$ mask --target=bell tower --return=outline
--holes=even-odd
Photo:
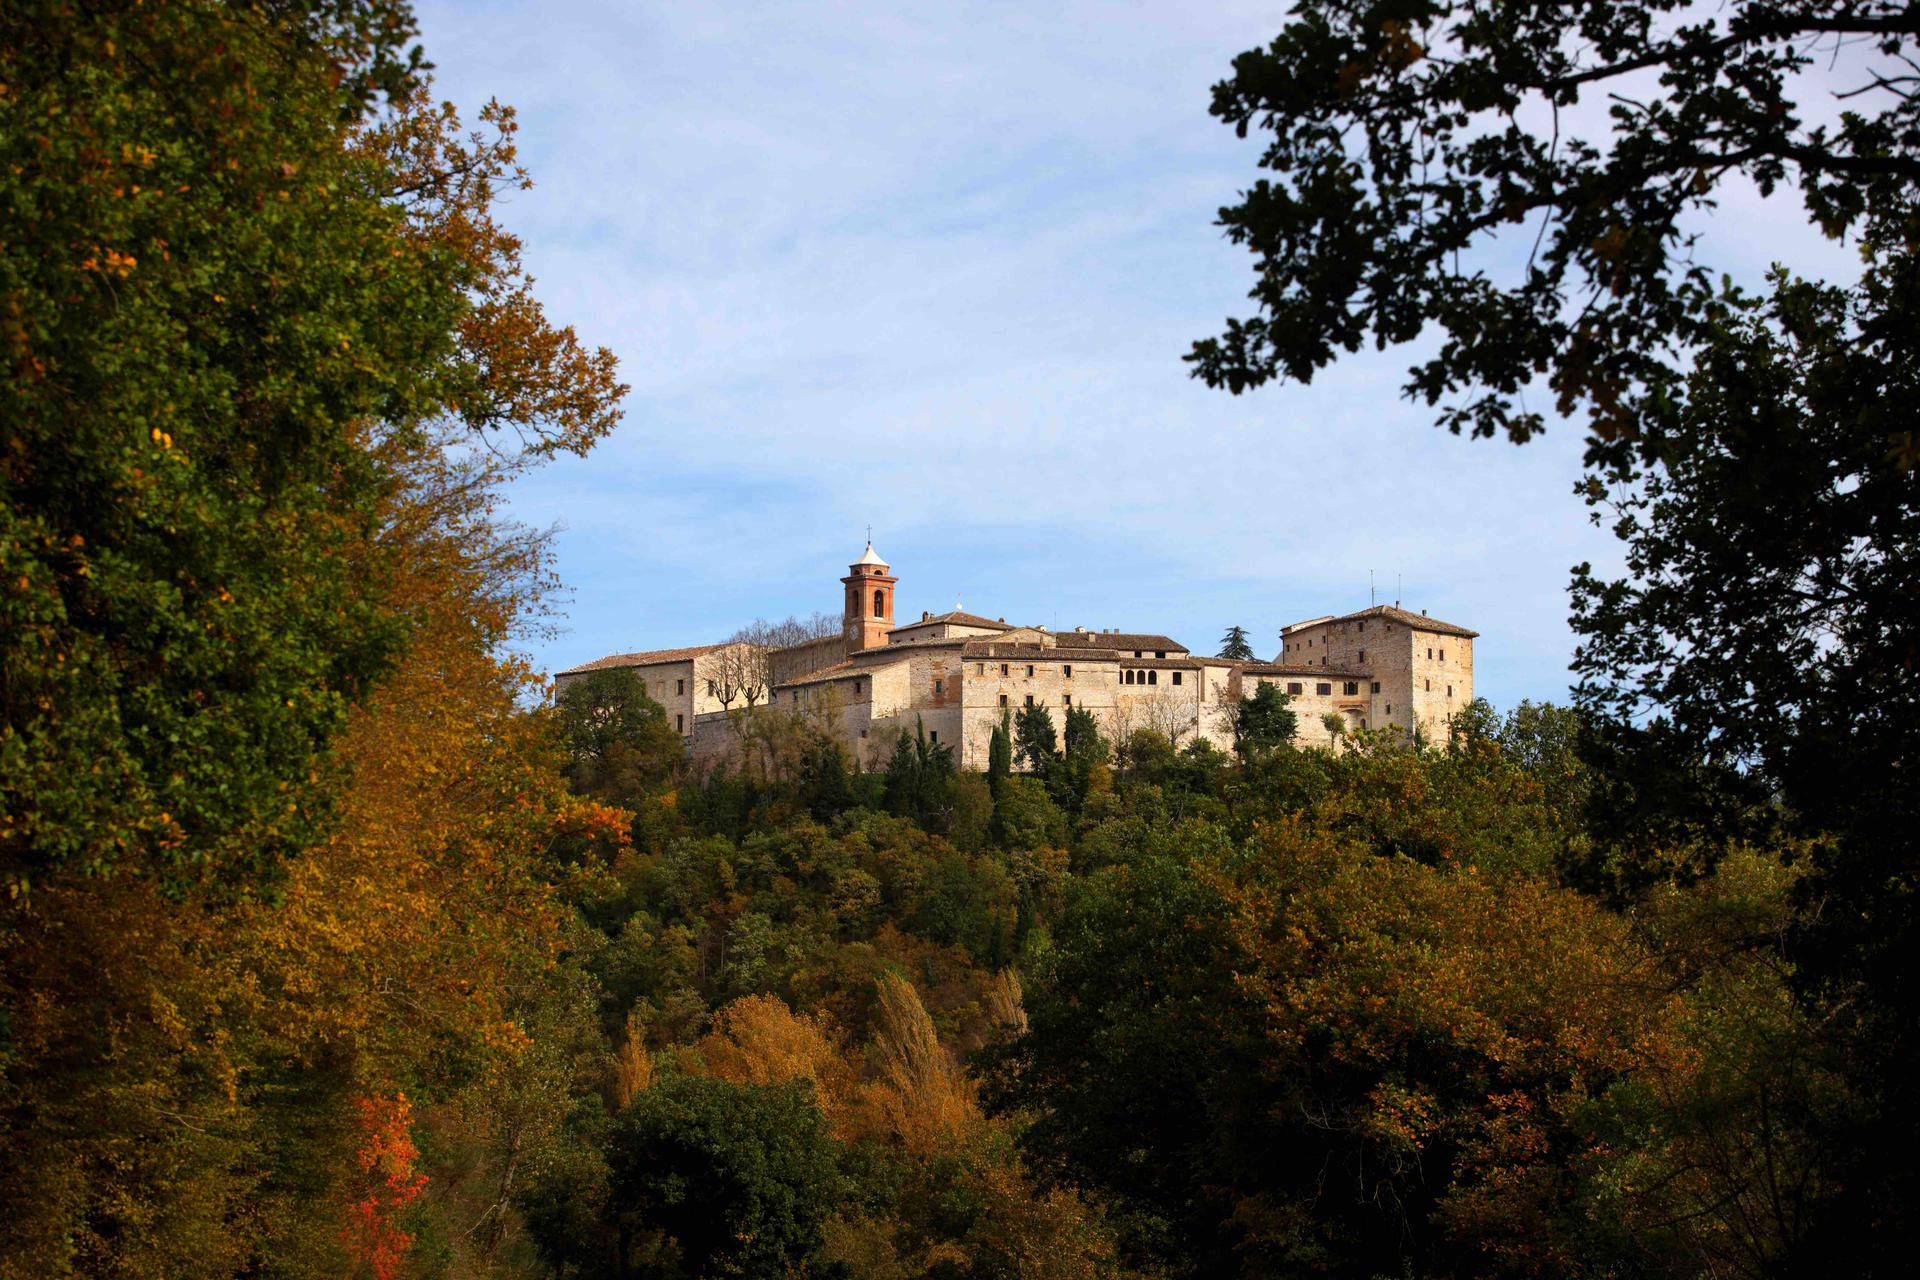
[[[888,643],[887,633],[893,626],[894,594],[897,578],[889,574],[889,566],[875,553],[870,538],[862,557],[850,565],[850,573],[841,580],[845,585],[845,625],[846,651],[851,653],[884,646]]]

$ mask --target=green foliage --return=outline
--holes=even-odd
[[[888,811],[934,829],[944,829],[950,796],[949,785],[954,772],[952,747],[929,741],[923,723],[918,721],[911,736],[904,728],[900,733],[885,773],[884,803]]]
[[[1011,724],[1009,714],[1003,711],[1002,722],[995,727],[990,738],[989,751],[989,765],[987,773],[989,784],[997,792],[1004,780],[1010,775],[1013,761],[1013,750]]]
[[[1255,661],[1255,654],[1249,641],[1248,634],[1244,627],[1236,625],[1229,627],[1223,637],[1217,657],[1239,661]]]
[[[1297,717],[1288,704],[1288,695],[1275,685],[1263,681],[1256,685],[1253,692],[1242,698],[1232,714],[1236,749],[1243,757],[1254,757],[1266,754],[1291,743],[1297,731]]]
[[[347,131],[375,91],[403,84],[411,16],[398,4],[91,6],[24,3],[0,18],[0,72],[7,125],[0,133],[0,201],[9,230],[0,252],[7,371],[0,389],[9,442],[0,459],[0,660],[8,674],[0,705],[0,871],[14,894],[57,867],[116,868],[245,886],[271,878],[277,860],[315,840],[327,818],[325,752],[352,702],[390,665],[407,628],[381,602],[382,562],[365,554],[387,478],[365,444],[375,423],[403,432],[437,409],[436,371],[450,362],[455,322],[465,309],[460,265],[445,251],[407,235],[374,162],[346,147]]]
[[[1043,703],[1021,708],[1014,722],[1014,743],[1017,758],[1025,763],[1028,769],[1036,773],[1044,773],[1048,766],[1056,761],[1059,750],[1059,739],[1052,713]]]
[[[808,1087],[802,1081],[756,1087],[694,1076],[666,1079],[638,1095],[613,1125],[608,1145],[608,1210],[617,1222],[622,1245],[650,1243],[677,1273],[692,1277],[786,1274],[804,1268],[821,1244],[823,1223],[843,1194],[836,1147]]]
[[[684,752],[681,736],[669,725],[664,708],[648,696],[644,683],[631,669],[611,667],[571,682],[556,701],[559,726],[570,760],[569,777],[575,792],[612,803],[633,805],[675,773]]]

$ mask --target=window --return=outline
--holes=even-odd
[[[873,615],[878,616],[885,616],[885,595],[883,590],[876,590],[873,594]]]
[[[1427,648],[1427,656],[1429,660],[1432,660],[1434,656],[1434,651],[1432,647]]]
[[[1032,708],[1034,705],[1034,696],[1030,694],[1025,696],[1024,703],[1025,707]]]
[[[1431,682],[1430,678],[1425,680],[1425,691],[1430,692],[1431,690]]]
[[[676,730],[681,733],[685,733],[684,720],[684,714],[676,714]]]
[[[1300,695],[1303,691],[1303,686],[1301,682],[1287,682],[1286,690],[1289,695]]]
[[[1010,666],[1006,663],[1002,663],[1000,667],[1000,673],[1004,678],[1010,674]]]
[[[1166,659],[1166,651],[1162,650],[1158,650],[1155,655],[1157,659]]]
[[[1153,685],[1157,684],[1157,671],[1149,671],[1147,674],[1147,680],[1148,684]]]
[[[685,695],[685,679],[678,679],[676,682],[676,695]]]
[[[1366,651],[1362,648],[1359,652],[1359,662],[1363,665],[1366,661]]]
[[[1142,651],[1137,650],[1133,652],[1133,656],[1137,659],[1141,658],[1143,656]]]
[[[868,731],[864,729],[860,731],[859,736],[862,739],[866,739],[868,736]]]
[[[929,736],[930,744],[937,745],[939,741],[938,735],[938,731],[930,731]]]
[[[1327,696],[1331,694],[1331,683],[1316,683],[1316,694],[1320,696]]]
[[[1359,693],[1358,682],[1350,681],[1344,682],[1343,689],[1344,696],[1355,696]]]
[[[1026,670],[1026,674],[1028,678],[1032,678],[1035,673],[1034,665],[1028,663]]]
[[[1385,708],[1386,714],[1391,715],[1393,710],[1392,704],[1388,703]]]
[[[1450,699],[1453,695],[1453,689],[1450,684],[1446,686],[1446,696]]]
[[[711,679],[707,681],[707,691],[709,696],[717,696],[717,691],[716,682]]]
[[[1070,663],[1063,666],[1063,678],[1068,679],[1072,679],[1072,667]]]
[[[1444,648],[1443,648],[1438,651],[1439,660],[1443,662],[1446,660]]]
[[[1180,685],[1182,682],[1182,673],[1177,671],[1172,673],[1171,682],[1175,685]]]
[[[1072,699],[1072,695],[1067,693],[1064,697],[1064,706],[1069,707],[1073,706]]]
[[[862,692],[862,681],[857,679],[853,682],[853,693],[857,698]]]
[[[1132,684],[1134,675],[1133,670],[1123,670],[1123,684]]]
[[[986,663],[980,662],[976,664],[977,669],[976,674],[979,675],[984,676],[985,668]]]
[[[939,678],[935,678],[933,682],[933,690],[936,696],[942,694],[944,686],[943,680]]]
[[[999,695],[998,702],[999,706],[1006,707],[1009,705],[1009,700],[1008,695],[1004,694]]]
[[[1371,692],[1377,694],[1383,690],[1380,682],[1374,681],[1371,686]]]

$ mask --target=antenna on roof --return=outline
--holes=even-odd
[[[1396,591],[1395,608],[1400,608],[1401,588],[1401,575],[1396,574]]]
[[[1374,572],[1371,568],[1369,571],[1369,605],[1372,607],[1377,604],[1374,581]]]

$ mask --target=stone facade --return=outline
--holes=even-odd
[[[894,625],[895,578],[870,545],[843,580],[846,621],[842,634],[772,651],[736,644],[614,655],[557,674],[556,690],[603,667],[632,667],[666,709],[697,759],[715,759],[737,735],[740,716],[760,707],[806,716],[834,734],[863,768],[883,766],[901,730],[923,729],[968,769],[985,769],[993,727],[1029,705],[1047,707],[1062,733],[1067,707],[1085,708],[1114,740],[1151,728],[1183,744],[1203,738],[1226,750],[1233,746],[1232,710],[1258,683],[1274,684],[1290,696],[1301,744],[1329,745],[1345,731],[1394,729],[1433,738],[1444,734],[1449,718],[1472,700],[1473,630],[1387,605],[1283,627],[1280,651],[1271,662],[1239,662],[1195,655],[1166,635],[1080,628],[1057,633],[957,611]],[[734,689],[743,670],[759,672],[751,700]]]

